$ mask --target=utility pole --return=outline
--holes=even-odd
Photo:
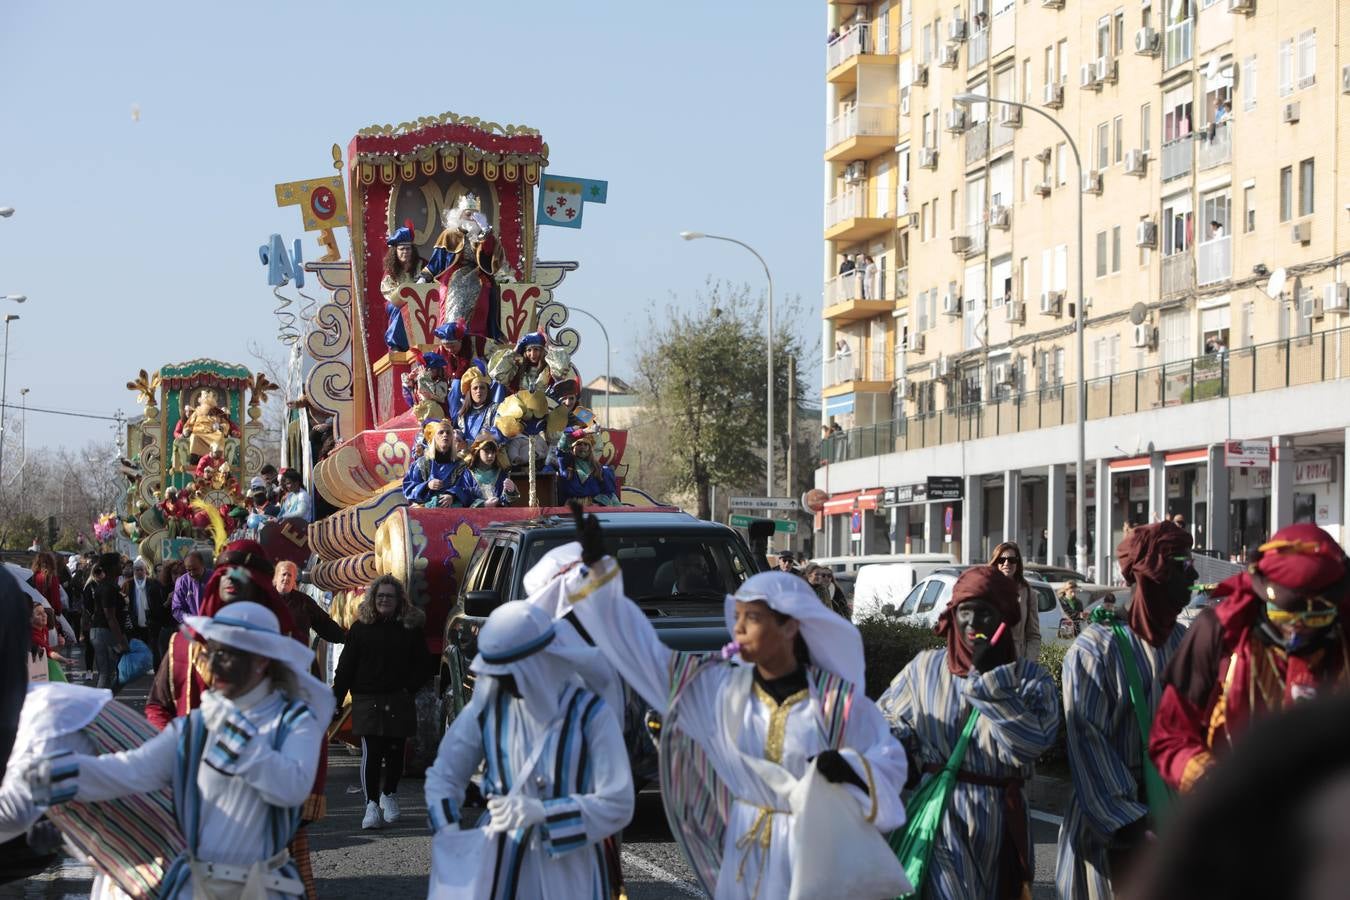
[[[785,490],[785,496],[793,497],[797,495],[795,478],[797,415],[797,400],[795,378],[795,355],[787,355],[787,420]],[[795,538],[790,538],[789,545],[795,545]]]

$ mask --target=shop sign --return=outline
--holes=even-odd
[[[1167,473],[1167,496],[1172,499],[1181,498],[1183,489],[1182,474],[1180,471],[1169,470]]]
[[[1133,472],[1128,474],[1129,484],[1129,492],[1128,496],[1130,501],[1139,501],[1148,499],[1149,472]]]
[[[1230,441],[1225,443],[1225,466],[1232,468],[1260,468],[1269,469],[1271,462],[1271,447],[1269,441]]]
[[[883,494],[883,506],[894,506],[905,505],[916,502],[924,502],[927,497],[927,486],[923,484],[912,484],[886,488]]]
[[[927,495],[928,500],[961,500],[963,495],[962,480],[959,476],[929,476],[926,481]]]
[[[1331,459],[1323,459],[1319,460],[1309,460],[1296,462],[1294,472],[1294,484],[1301,485],[1328,484],[1332,482],[1333,463]]]

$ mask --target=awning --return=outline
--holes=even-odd
[[[881,488],[865,491],[860,493],[857,499],[857,508],[860,510],[875,510],[879,507],[883,491]]]
[[[842,515],[849,514],[855,509],[855,501],[861,492],[853,491],[834,495],[825,502],[823,510],[825,515]]]
[[[824,414],[828,416],[841,415],[853,412],[855,405],[855,394],[849,393],[830,397],[824,398]]]

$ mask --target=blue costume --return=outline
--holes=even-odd
[[[409,343],[400,306],[392,302],[392,296],[401,284],[413,282],[412,274],[394,276],[387,271],[380,285],[382,294],[386,300],[387,326],[384,335],[385,344],[392,350],[406,353],[409,349]],[[387,237],[387,246],[392,248],[401,245],[414,245],[414,235],[410,223],[404,225]],[[416,249],[412,250],[414,262],[416,259]]]
[[[409,502],[426,506],[468,505],[455,503],[456,497],[454,492],[460,476],[457,470],[468,468],[461,461],[452,456],[448,461],[438,461],[434,455],[424,455],[410,466],[404,478],[402,490],[405,497]],[[443,486],[438,490],[432,490],[429,486],[429,482],[434,479],[439,479]]]
[[[478,407],[472,407],[465,412],[456,414],[453,421],[456,429],[463,435],[466,442],[472,443],[482,436],[490,436],[496,438],[501,437],[493,426],[497,410],[497,404],[490,401]]]
[[[454,506],[468,508],[485,506],[488,501],[494,499],[500,500],[504,506],[517,496],[515,492],[507,490],[505,483],[509,477],[509,471],[503,468],[463,466],[451,490],[455,501]]]
[[[615,477],[611,467],[596,462],[592,459],[582,460],[569,455],[559,461],[564,476],[558,480],[559,504],[564,504],[570,499],[575,498],[602,506],[622,506]]]

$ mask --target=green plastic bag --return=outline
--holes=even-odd
[[[890,834],[889,841],[915,890],[901,899],[922,898],[934,843],[955,787],[957,777],[979,714],[977,710],[972,709],[949,759],[940,771],[912,796],[906,806],[908,819],[905,826]]]
[[[48,665],[48,676],[49,682],[56,683],[64,683],[68,682],[63,670],[59,663],[49,657],[47,661]]]

